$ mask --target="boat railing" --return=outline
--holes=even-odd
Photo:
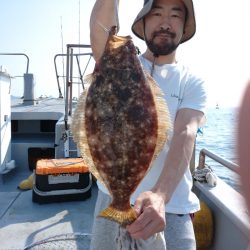
[[[59,98],[63,98],[63,95],[61,89],[60,82],[60,78],[64,78],[64,86],[66,86],[65,93],[64,92],[65,98],[65,112],[66,116],[71,115],[72,113],[73,84],[75,83],[79,84],[80,83],[82,87],[83,90],[84,88],[84,83],[83,78],[85,74],[91,60],[92,56],[91,46],[90,45],[78,44],[67,44],[67,53],[65,54],[56,54],[54,58],[54,63],[55,69],[58,88],[59,94]],[[66,74],[64,74],[64,71],[61,75],[58,73],[57,60],[58,57],[66,57]],[[84,57],[88,59],[85,66],[82,71],[81,67],[80,62],[80,57]],[[76,63],[78,75],[74,77],[74,58],[76,59]],[[79,50],[84,49],[88,51],[84,53],[74,53],[73,50],[78,48]],[[63,69],[64,69],[64,65],[63,64]],[[78,79],[78,81],[75,80]]]
[[[28,74],[29,68],[29,57],[24,53],[0,53],[0,55],[5,56],[23,56],[25,57],[27,61],[26,66],[26,74]],[[24,77],[22,76],[13,76],[16,77]]]
[[[65,157],[69,157],[71,151],[78,151],[74,149],[70,149],[70,139],[72,136],[70,130],[69,122],[69,118],[72,114],[73,110],[73,85],[78,85],[78,91],[81,87],[83,91],[85,88],[84,84],[85,84],[83,79],[92,58],[93,58],[92,54],[91,45],[75,44],[67,44],[67,54],[59,54],[55,55],[54,60],[55,69],[58,87],[59,93],[59,98],[63,98],[63,97],[60,85],[60,78],[63,78],[64,82],[63,86],[65,87],[64,92],[65,110],[64,119],[64,123],[65,131],[63,136],[64,140],[64,153]],[[62,58],[66,57],[66,75],[64,72],[64,60],[63,63],[63,74],[59,75],[56,62],[58,57],[62,57]],[[80,64],[80,58],[85,57],[84,63],[86,63],[83,69]],[[78,53],[74,53],[74,49],[78,49]],[[80,90],[78,94],[80,96]],[[76,60],[76,65],[75,62],[75,58]]]
[[[239,166],[231,161],[227,160],[212,152],[204,148],[202,150],[201,148],[199,155],[199,159],[198,168],[201,169],[205,167],[205,163],[206,157],[208,157],[224,166],[236,173],[239,174]]]
[[[73,58],[75,54],[73,52],[74,48],[92,49],[90,45],[74,44],[67,44],[67,48],[66,75],[66,84],[65,109],[65,126],[67,130],[68,124],[67,126],[68,120],[68,116],[72,116],[72,108],[73,82],[74,84],[73,77]],[[85,73],[87,68],[92,57],[92,51],[83,54],[86,56],[89,56],[89,59],[85,68],[82,74],[81,72],[79,58],[77,57],[78,72],[81,73],[80,76],[82,84],[83,90],[84,88],[83,80],[83,76]]]
[[[73,80],[77,79],[80,80],[80,84],[81,84],[83,89],[84,89],[84,85],[83,76],[84,76],[89,65],[90,61],[92,57],[92,52],[82,53],[73,53],[73,50],[71,54],[70,52],[70,58],[68,59],[68,54],[56,54],[54,57],[54,64],[57,82],[59,94],[59,98],[63,98],[63,95],[61,90],[60,79],[61,77],[63,80],[64,86],[66,86],[66,81],[64,80],[70,76],[68,74],[68,76],[63,73],[64,74],[59,74],[57,66],[57,59],[60,57],[64,58],[65,56],[67,59],[68,60],[70,60],[70,65],[71,69],[69,71],[71,75],[70,74],[71,83],[75,83],[74,82]],[[85,57],[87,56],[88,57],[87,62],[83,70],[81,68],[80,63],[80,59],[81,57]],[[73,58],[77,59],[76,60],[77,66],[78,76],[73,76]],[[84,45],[84,48],[89,48],[89,45]]]

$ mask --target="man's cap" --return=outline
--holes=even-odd
[[[187,11],[187,15],[184,30],[185,31],[182,38],[181,43],[185,42],[192,38],[194,35],[196,31],[196,26],[194,10],[193,4],[192,0],[181,0],[185,6]],[[132,25],[132,30],[135,35],[141,39],[144,40],[144,24],[143,20],[146,15],[150,12],[153,6],[154,0],[144,0],[144,5],[143,7],[137,16]]]

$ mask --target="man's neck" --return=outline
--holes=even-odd
[[[155,57],[152,52],[148,49],[147,49],[145,53],[143,55],[146,59],[152,62],[155,60],[155,64],[157,65],[168,64],[172,64],[176,63],[176,51],[175,51],[168,55],[162,56],[164,55],[159,56],[155,58]]]

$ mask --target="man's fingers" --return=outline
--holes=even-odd
[[[134,208],[134,209],[138,216],[144,211],[142,211],[143,209],[143,199],[139,198],[135,201]]]
[[[164,230],[164,226],[163,226],[157,222],[159,221],[154,220],[150,220],[146,225],[145,227],[141,228],[141,230],[129,232],[131,237],[135,239],[141,239],[146,240],[156,233]]]
[[[134,208],[138,216],[136,220],[131,224],[127,226],[127,230],[133,238],[138,239],[147,239],[154,234],[164,230],[165,226],[165,205],[162,197],[150,191],[148,191],[141,194],[137,199],[135,203]]]
[[[141,213],[143,214],[140,214],[138,218],[131,224],[127,226],[127,229],[130,234],[134,234],[141,231],[150,223],[151,219],[149,217],[145,216],[145,213]]]
[[[143,213],[139,215],[139,216],[131,225],[127,226],[127,229],[131,236],[132,237],[137,239],[142,238],[142,239],[146,239],[153,235],[153,234],[164,230],[165,226],[165,212],[164,214],[164,218],[160,218],[160,217],[157,211],[152,207],[146,207],[148,208],[144,209]]]

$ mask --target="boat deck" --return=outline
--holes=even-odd
[[[62,202],[58,203],[42,204],[32,203],[32,190],[22,191],[17,188],[20,181],[27,178],[30,174],[30,172],[18,172],[17,170],[13,170],[10,174],[0,176],[0,220],[1,250],[18,249],[22,249],[31,244],[58,235],[74,233],[83,233],[90,234],[91,232],[93,218],[93,214],[97,192],[97,188],[95,184],[93,185],[92,192],[92,197],[84,201]]]
[[[21,98],[12,99],[11,119],[16,128],[11,137],[12,156],[16,163],[16,168],[7,173],[0,176],[0,240],[1,238],[0,250],[16,250],[22,249],[33,244],[52,237],[71,234],[90,234],[93,221],[93,215],[97,192],[97,188],[95,183],[92,188],[92,197],[84,201],[64,202],[59,203],[39,204],[32,202],[32,191],[22,191],[17,188],[19,183],[33,173],[29,170],[28,149],[37,147],[42,149],[50,147],[55,148],[55,158],[63,158],[64,148],[63,140],[65,103],[63,99],[54,99],[46,98],[39,100],[37,104],[31,106],[23,104]],[[213,214],[215,231],[211,250],[219,250],[223,249],[232,250],[238,249],[242,250],[246,250],[250,240],[250,233],[249,215],[246,211],[242,196],[222,181],[218,180],[217,186],[214,188],[209,187],[204,183],[195,183],[195,191],[199,198],[204,201],[210,207]],[[59,247],[55,248],[42,248],[45,249],[89,249],[80,247],[76,241],[77,246],[70,248]],[[50,120],[54,121],[51,125]],[[72,104],[74,109],[75,103]]]
[[[45,98],[38,98],[35,102],[34,100],[35,105],[25,105],[22,98],[12,96],[11,101],[11,112],[12,120],[20,120],[24,119],[29,120],[34,120],[53,119],[57,119],[61,118],[64,114],[65,108],[65,100],[61,98],[49,98],[43,97]]]
[[[23,191],[18,188],[19,183],[30,176],[32,172],[29,168],[28,155],[28,149],[36,147],[42,148],[55,147],[55,138],[57,135],[55,131],[41,131],[42,121],[48,121],[52,120],[56,123],[64,118],[65,108],[65,100],[58,98],[40,98],[35,101],[35,105],[25,105],[22,98],[12,97],[11,102],[11,121],[18,121],[17,128],[11,139],[12,147],[12,156],[16,163],[16,167],[8,173],[0,175],[0,237],[1,239],[0,250],[19,250],[38,242],[55,236],[75,233],[90,234],[93,220],[93,214],[97,192],[96,184],[92,184],[92,194],[91,198],[81,201],[64,202],[44,204],[40,204],[32,202],[32,190]],[[53,123],[50,129],[54,130],[55,123]],[[73,249],[81,249],[79,246]],[[64,249],[60,247],[56,249]]]

